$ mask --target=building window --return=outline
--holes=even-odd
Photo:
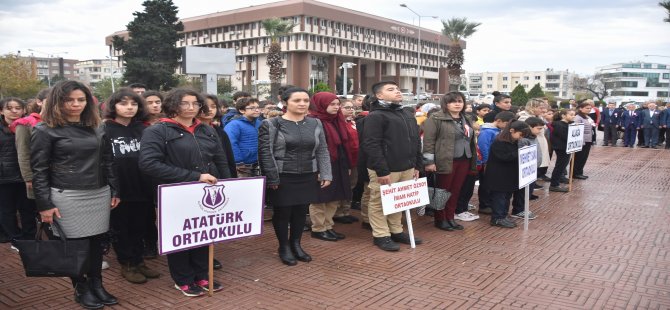
[[[528,84],[523,84],[524,89],[525,88],[528,88]]]
[[[508,77],[503,77],[503,81],[507,81],[508,79]]]
[[[524,76],[523,79],[524,80],[526,81],[530,79],[529,78],[528,76]]]
[[[493,88],[493,85],[491,84],[487,84],[487,88]]]
[[[519,84],[519,81],[515,81],[515,84]]]
[[[659,68],[657,69],[667,69],[667,67],[668,66],[659,64],[657,67]]]
[[[642,66],[646,69],[651,69],[652,67],[652,65],[648,63],[646,63]]]
[[[537,80],[541,80],[541,76],[535,76],[534,79]]]
[[[667,98],[668,96],[668,91],[658,91],[657,93],[657,97],[662,98]]]
[[[663,73],[663,79],[669,79],[670,77],[670,73]]]
[[[503,89],[507,89],[508,87],[508,85],[503,85],[502,87]]]
[[[494,79],[491,77],[487,77],[487,81],[491,81]]]
[[[645,91],[613,91],[612,94],[612,96],[641,96],[645,97],[649,95],[649,93]]]

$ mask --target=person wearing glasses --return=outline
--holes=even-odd
[[[349,178],[352,189],[352,195],[353,193],[353,188],[357,185],[358,177],[358,171],[357,167],[358,161],[358,156],[359,142],[355,119],[355,107],[353,101],[346,99],[341,99],[341,110],[347,124],[346,128],[349,134],[350,139],[349,148],[346,150],[350,152],[351,165]],[[350,214],[351,206],[351,201],[343,200],[338,207],[333,218],[334,221],[339,223],[348,224],[358,221],[358,218]]]
[[[226,125],[224,129],[230,140],[233,151],[235,162],[237,166],[237,173],[239,177],[252,177],[257,175],[258,165],[258,129],[263,121],[260,119],[261,111],[258,99],[245,97],[239,99],[236,103],[236,108],[242,116],[231,121]]]
[[[202,96],[197,92],[186,89],[176,89],[168,93],[163,104],[163,111],[167,116],[145,130],[142,137],[139,164],[142,172],[153,177],[156,184],[164,184],[199,181],[210,184],[216,184],[219,179],[231,178],[227,158],[220,139],[213,127],[205,125],[197,119],[198,114],[209,114],[209,108]],[[203,246],[173,253],[167,255],[168,267],[176,288],[186,296],[193,297],[204,295],[208,287],[208,246]],[[222,289],[221,284],[213,282],[215,292]]]

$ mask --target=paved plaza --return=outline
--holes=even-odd
[[[425,240],[414,250],[404,245],[398,253],[384,252],[373,246],[370,232],[362,229],[359,224],[337,224],[334,229],[347,235],[345,240],[330,242],[313,239],[305,232],[303,246],[314,258],[313,262],[290,267],[283,265],[277,257],[277,246],[271,224],[266,222],[262,236],[216,245],[216,256],[225,266],[214,275],[226,288],[212,297],[187,298],[173,288],[164,257],[148,261],[148,265],[162,272],[162,277],[142,285],[129,284],[121,276],[112,251],[107,257],[112,267],[103,272],[106,288],[121,300],[113,309],[670,309],[670,151],[664,150],[593,147],[585,172],[590,178],[586,181],[575,181],[572,193],[548,193],[546,183],[540,199],[531,203],[531,209],[539,216],[525,233],[521,220],[517,229],[490,227],[486,214],[478,221],[463,223],[465,231],[445,232],[433,228],[432,217],[413,217],[416,234]],[[60,278],[25,278],[18,254],[4,243],[0,247],[0,309],[76,309],[69,280]]]

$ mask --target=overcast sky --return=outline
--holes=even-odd
[[[568,70],[582,74],[592,74],[597,67],[619,62],[642,61],[670,63],[670,58],[643,57],[647,54],[670,55],[670,24],[662,21],[667,16],[656,0],[571,0],[553,1],[535,0],[414,0],[405,2],[420,15],[436,15],[443,19],[454,17],[466,17],[470,20],[482,23],[477,32],[467,40],[465,69],[469,72],[498,71],[531,71],[547,69]],[[65,52],[62,57],[83,60],[104,57],[108,52],[103,39],[114,31],[122,30],[133,17],[132,13],[143,9],[141,0],[0,0],[0,54],[15,53],[20,50],[23,55],[30,55],[29,49],[37,50],[34,56]],[[406,0],[324,0],[323,2],[410,23],[415,22],[415,15],[398,4]],[[179,17],[183,18],[271,2],[262,0],[173,0],[179,8]],[[438,20],[423,17],[421,26],[438,31],[442,28]]]

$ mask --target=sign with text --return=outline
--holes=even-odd
[[[384,215],[391,214],[429,204],[429,200],[427,179],[425,177],[415,180],[411,180],[399,182],[388,185],[384,185],[380,186],[382,206]]]
[[[566,153],[569,154],[581,151],[584,143],[584,124],[573,124],[569,126],[568,131],[567,142]]]
[[[160,185],[158,189],[158,206],[159,250],[161,255],[229,240],[261,234],[263,223],[263,210],[265,182],[265,177],[220,180],[215,186],[200,182],[194,182]]]
[[[537,177],[537,145],[533,144],[519,149],[518,153],[519,167],[519,189],[523,188],[536,181]]]

